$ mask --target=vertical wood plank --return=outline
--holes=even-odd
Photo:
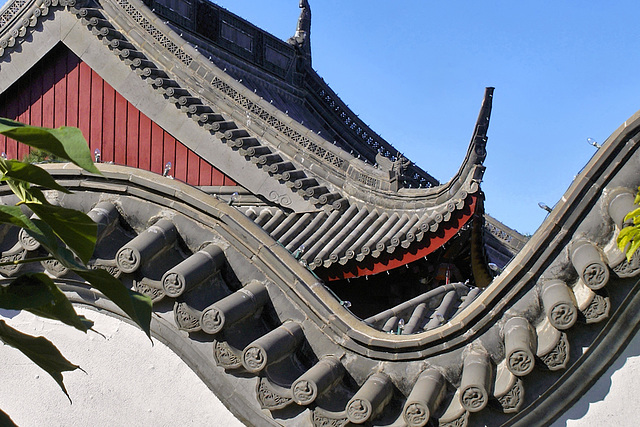
[[[199,177],[200,167],[199,163],[200,159],[194,151],[188,150],[187,167],[187,175],[186,182],[193,186],[199,185]]]
[[[227,176],[225,176],[223,185],[228,186],[237,186],[237,183]]]
[[[78,107],[79,103],[79,69],[78,65],[79,59],[75,54],[69,52],[67,56],[66,68],[67,70],[67,91],[66,114],[66,125],[71,126],[78,127],[79,119],[79,111]]]
[[[176,160],[176,140],[169,133],[163,132],[164,137],[163,154],[164,154],[162,162],[164,170],[164,166],[167,162],[171,162],[172,168],[170,174],[175,177],[175,173],[177,169]]]
[[[115,149],[114,158],[114,163],[123,165],[127,164],[128,147],[127,146],[127,102],[120,93],[115,92],[115,128],[114,145]]]
[[[139,119],[140,113],[134,106],[130,104],[123,98],[123,101],[127,107],[126,144],[126,165],[133,167],[139,167]]]
[[[101,157],[103,161],[106,161],[103,144],[102,132],[104,120],[104,113],[103,106],[104,102],[103,89],[103,84],[102,80],[95,71],[91,70],[90,117],[90,122],[89,141],[90,145],[93,150],[98,149],[102,152]]]
[[[212,184],[210,185],[220,186],[224,185],[224,176],[221,172],[216,169],[215,168],[212,174]]]
[[[91,92],[92,88],[91,79],[91,70],[84,62],[79,62],[78,67],[79,78],[78,91],[78,126],[86,140],[89,141],[92,153],[99,145],[94,146],[91,142],[90,134],[91,124]]]
[[[151,150],[152,130],[151,121],[148,117],[141,113],[139,113],[139,124],[138,147],[139,154],[138,157],[138,167],[145,170],[151,170]],[[134,109],[131,105],[129,109]],[[161,144],[159,148],[162,148]]]
[[[164,136],[164,132],[155,122],[151,122],[151,171],[161,174],[163,171],[164,164],[166,163],[165,156]]]
[[[16,98],[12,99],[8,99],[7,110],[7,118],[14,120],[17,119],[18,114],[18,104]],[[18,155],[17,141],[9,138],[8,137],[6,147],[6,154],[9,159],[16,159]]]
[[[103,101],[102,132],[102,155],[103,161],[115,161],[114,153],[115,147],[115,92],[112,87],[101,79],[100,78],[103,88]]]
[[[43,84],[42,107],[42,126],[47,127],[54,127],[54,112],[55,108],[54,101],[54,95],[55,89],[54,84],[55,78],[54,74],[50,68],[46,67],[43,71]],[[46,61],[49,65],[50,61]]]
[[[174,172],[174,177],[186,183],[187,178],[188,158],[188,152],[187,147],[180,143],[180,142],[176,142],[175,155],[176,158]]]
[[[199,181],[197,185],[203,186],[207,186],[212,185],[212,168],[210,164],[203,159],[199,159],[200,169],[199,175],[200,173]]]
[[[64,126],[66,121],[66,97],[67,93],[66,74],[66,55],[57,55],[54,68],[54,87],[55,85],[54,94],[54,127]]]
[[[17,97],[18,105],[18,112],[17,121],[29,124],[30,116],[30,91],[29,84],[28,80],[22,79],[16,83],[18,93]]]
[[[7,118],[8,118],[7,109],[6,110],[7,100],[6,102],[8,93],[7,95],[6,91],[4,95],[0,95],[0,117]],[[6,151],[7,149],[6,143],[7,145],[7,139],[4,135],[0,135],[0,152],[5,152],[6,155]]]
[[[30,93],[29,80],[25,79],[22,79],[17,82],[17,88],[19,92],[17,97],[18,103],[18,114],[17,121],[29,124],[30,122],[30,108],[31,104],[30,99]],[[17,157],[19,160],[23,159],[25,155],[27,155],[29,151],[29,147],[19,142],[18,147],[18,153]]]
[[[31,104],[30,113],[30,124],[36,126],[42,126],[42,108],[43,86],[43,77],[42,68],[36,65],[33,70],[28,73],[28,76],[31,82],[30,91],[30,100]]]

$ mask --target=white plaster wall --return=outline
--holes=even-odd
[[[606,372],[582,398],[568,411],[554,423],[552,427],[559,427],[563,426],[574,427],[615,426],[620,427],[634,427],[640,425],[640,407],[638,400],[640,393],[640,333],[636,335],[625,350]]]
[[[67,359],[83,368],[86,374],[78,370],[64,374],[64,381],[73,403],[69,401],[53,379],[14,348],[0,344],[0,408],[10,415],[15,423],[22,427],[37,426],[171,426],[242,426],[188,366],[165,345],[155,340],[153,345],[139,329],[106,315],[91,310],[79,308],[78,312],[85,315],[97,324],[93,327],[105,337],[90,331],[86,334],[54,321],[39,318],[28,313],[1,311],[0,316],[15,328],[32,335],[44,335],[53,342]]]
[[[88,373],[76,371],[64,373],[65,384],[72,400],[72,405],[52,378],[12,347],[0,344],[0,408],[10,415],[19,426],[150,426],[242,426],[186,364],[165,345],[155,340],[153,346],[142,332],[133,326],[101,313],[79,307],[77,311],[96,322],[95,327],[104,337],[92,332],[86,334],[53,321],[39,318],[28,313],[1,312],[0,317],[21,331],[34,335],[44,335],[52,341],[71,362],[78,364]],[[576,404],[554,423],[552,427],[635,426],[640,424],[640,408],[637,397],[640,393],[640,333],[632,341],[612,366]]]

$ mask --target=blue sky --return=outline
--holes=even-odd
[[[594,2],[562,1],[521,2],[505,1],[474,2],[468,1],[437,2],[414,0],[393,3],[368,0],[311,0],[313,66],[349,106],[372,128],[423,168],[442,181],[448,180],[456,171],[465,153],[477,116],[485,85],[496,87],[489,137],[485,179],[482,187],[486,194],[486,210],[496,218],[524,233],[534,233],[546,215],[537,202],[554,205],[596,150],[585,141],[589,137],[602,142],[640,107],[640,53],[640,27],[636,23],[640,5],[630,1]],[[217,3],[284,40],[293,34],[299,10],[297,0],[218,0]]]
[[[486,210],[493,216],[523,233],[533,233],[547,214],[537,206],[539,201],[553,206],[596,150],[585,142],[588,136],[602,142],[640,107],[640,57],[637,48],[640,43],[640,27],[636,24],[640,5],[631,1],[589,2],[568,0],[551,2],[467,1],[438,2],[414,0],[390,3],[377,0],[311,0],[313,66],[360,118],[412,160],[441,181],[446,181],[454,174],[465,154],[486,85],[496,87],[488,144],[487,169],[482,187],[486,194]],[[299,11],[298,0],[217,0],[219,4],[282,39],[293,36]]]

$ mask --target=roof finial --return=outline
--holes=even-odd
[[[306,55],[310,56],[311,52],[310,47],[311,14],[308,0],[300,0],[299,5],[301,12],[297,24],[295,35],[288,39],[288,43],[300,49]]]

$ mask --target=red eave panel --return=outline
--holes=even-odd
[[[99,148],[102,161],[125,165],[155,172],[162,173],[167,162],[171,162],[171,176],[195,186],[224,185],[237,185],[234,181],[203,159],[148,118],[63,45],[58,45],[0,97],[0,116],[38,126],[52,127],[67,126],[79,127],[89,144],[92,153]],[[28,147],[0,135],[0,150],[6,153],[9,158],[21,158],[28,153]]]
[[[425,237],[421,242],[415,243],[408,249],[399,248],[397,252],[381,260],[373,262],[348,264],[344,266],[335,266],[328,271],[325,278],[329,281],[339,280],[372,275],[384,272],[410,263],[428,255],[440,247],[456,235],[462,228],[473,216],[475,212],[478,200],[478,195],[469,195],[470,201],[460,213],[457,217],[441,225],[437,232]]]

